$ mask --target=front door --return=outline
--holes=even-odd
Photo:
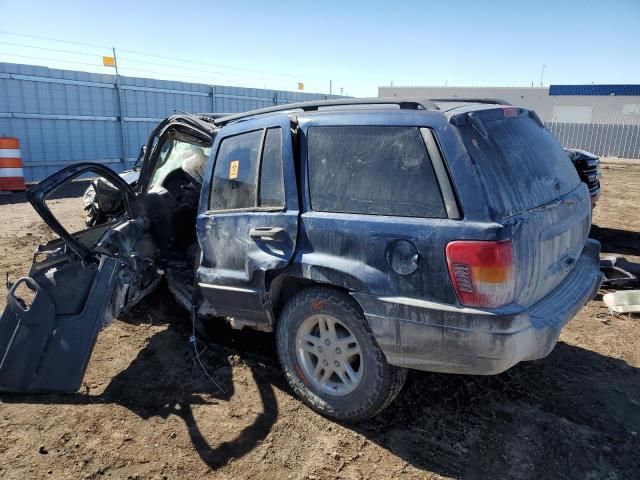
[[[227,126],[219,134],[213,147],[215,162],[209,162],[201,197],[197,228],[198,241],[201,249],[201,259],[196,278],[203,303],[200,308],[200,313],[232,317],[245,321],[257,328],[269,329],[273,319],[269,318],[265,290],[270,272],[288,266],[296,246],[299,213],[294,161],[291,122],[287,116],[278,116],[280,120],[258,119]]]
[[[157,285],[159,277],[153,264],[155,247],[147,232],[146,223],[132,188],[114,172],[103,165],[84,163],[67,167],[28,190],[27,197],[35,209],[60,238],[40,247],[35,256],[29,274],[15,282],[8,292],[7,305],[0,319],[0,391],[75,392],[79,387],[99,331],[125,307],[137,301]],[[121,219],[71,234],[69,229],[84,223],[84,211],[78,202],[77,218],[57,210],[60,200],[84,184],[72,181],[89,175],[102,177],[123,194],[126,213]]]

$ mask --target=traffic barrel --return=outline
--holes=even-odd
[[[0,137],[0,191],[25,191],[26,187],[24,179],[23,167],[20,150],[19,141],[17,138],[7,137]]]

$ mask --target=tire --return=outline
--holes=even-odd
[[[279,359],[289,384],[296,394],[310,407],[321,414],[340,421],[359,422],[375,416],[393,401],[400,391],[406,379],[407,370],[388,364],[356,301],[340,291],[326,287],[313,287],[298,292],[286,305],[277,323],[276,340]],[[316,353],[321,346],[323,353]],[[334,345],[345,347],[333,349]],[[334,371],[327,377],[329,370]],[[320,329],[324,329],[325,338]]]

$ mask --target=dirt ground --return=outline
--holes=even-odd
[[[391,478],[523,478],[640,479],[640,317],[610,316],[600,300],[590,302],[564,330],[556,349],[544,360],[520,364],[503,374],[491,377],[461,376],[412,372],[398,399],[379,417],[358,426],[341,425],[313,413],[290,393],[278,368],[272,335],[234,332],[221,326],[215,329],[216,338],[203,355],[204,365],[225,391],[219,391],[193,360],[187,314],[171,301],[166,290],[160,289],[101,333],[87,371],[81,391],[73,395],[0,395],[0,479],[64,478],[183,479],[213,478],[344,479]],[[593,236],[603,241],[603,252],[640,257],[640,167],[615,165],[604,168],[602,197],[595,211]],[[0,276],[15,279],[26,272],[35,246],[53,236],[21,195],[0,196]],[[66,214],[69,224],[81,227],[80,198],[57,199],[54,208]]]

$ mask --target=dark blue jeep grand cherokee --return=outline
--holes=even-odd
[[[463,374],[497,374],[524,360],[543,358],[553,349],[562,328],[600,287],[599,243],[587,239],[591,221],[590,195],[564,151],[533,112],[497,101],[482,99],[419,101],[393,98],[303,103],[217,118],[200,115],[177,115],[160,124],[149,139],[139,180],[134,189],[103,165],[82,164],[69,167],[31,189],[29,200],[62,239],[44,247],[28,276],[14,284],[0,326],[0,388],[5,390],[74,391],[79,385],[99,329],[122,310],[138,301],[165,277],[172,293],[201,322],[230,321],[233,326],[275,331],[279,358],[290,385],[309,406],[336,419],[361,420],[379,413],[401,391],[407,368]],[[47,208],[47,197],[68,180],[89,172],[101,176],[122,192],[128,214],[110,223],[71,235]],[[29,307],[15,292],[20,283],[37,292]]]

